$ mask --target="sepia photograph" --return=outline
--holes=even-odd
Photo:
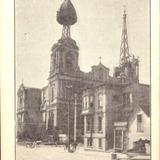
[[[150,68],[151,56],[150,38],[151,8],[149,0],[103,0],[99,1],[73,0],[15,0],[15,100],[15,160],[79,160],[83,159],[88,160],[151,160],[151,87],[150,82],[151,72]]]

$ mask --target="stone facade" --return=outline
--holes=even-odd
[[[83,92],[83,106],[82,113],[84,117],[84,143],[85,149],[88,149],[104,151],[115,147],[114,144],[114,132],[115,128],[114,123],[117,122],[122,125],[120,127],[121,131],[123,127],[127,134],[129,139],[126,138],[125,146],[118,148],[121,150],[125,150],[129,149],[132,145],[133,141],[138,138],[143,138],[142,134],[137,137],[136,130],[133,129],[134,123],[130,126],[131,119],[130,118],[135,114],[135,110],[141,105],[145,106],[148,108],[150,107],[149,88],[149,86],[137,83],[129,84],[114,84],[105,82],[103,85],[94,86],[86,89]],[[147,123],[144,125],[145,129],[143,135],[147,135],[149,140],[150,135],[148,132],[150,125],[149,120],[143,121]],[[144,100],[147,96],[149,99],[144,104]],[[125,122],[126,126],[122,126]],[[132,137],[136,137],[133,140]],[[142,103],[143,100],[143,104]]]
[[[130,56],[128,46],[126,26],[126,14],[124,13],[124,26],[122,37],[121,51],[120,56],[121,60],[120,65],[115,67],[113,76],[110,76],[109,69],[100,62],[99,64],[93,66],[90,72],[86,73],[81,70],[78,63],[79,59],[79,48],[76,43],[77,42],[70,37],[70,26],[77,22],[77,17],[73,6],[70,1],[65,0],[61,6],[56,19],[63,25],[62,37],[51,47],[50,68],[47,85],[41,89],[37,89],[26,87],[22,84],[18,91],[17,119],[18,133],[28,133],[24,129],[25,122],[30,128],[32,124],[36,125],[36,130],[40,130],[37,132],[43,136],[47,134],[53,135],[56,131],[60,134],[64,134],[68,135],[68,130],[71,139],[76,136],[77,141],[84,140],[85,148],[89,148],[103,151],[114,147],[114,127],[113,123],[119,121],[121,117],[126,118],[122,121],[128,120],[129,115],[134,112],[134,109],[141,103],[149,99],[147,86],[139,84],[139,60],[133,56]],[[25,117],[28,112],[28,116],[29,122],[25,121]],[[71,19],[70,15],[64,15],[74,13],[73,18],[75,19]],[[61,21],[65,19],[65,24]],[[69,20],[75,20],[71,23]],[[76,118],[76,126],[75,123],[75,116]],[[25,135],[29,137],[31,135]],[[68,12],[69,10],[73,12]]]
[[[39,109],[40,109],[41,99],[41,90],[36,88],[34,88],[26,87],[22,84],[19,89],[17,94],[18,96],[17,103],[18,101],[17,108],[17,135],[19,139],[23,139],[30,138],[34,139],[35,137],[39,135],[39,130],[41,127],[41,119]]]
[[[77,138],[82,138],[83,130],[83,117],[81,116],[82,108],[82,91],[84,87],[89,86],[95,84],[99,84],[103,82],[109,78],[109,69],[101,64],[92,67],[92,71],[88,73],[84,73],[80,68],[78,64],[78,47],[75,41],[70,38],[65,39],[60,39],[57,43],[53,45],[52,50],[50,68],[50,74],[48,80],[48,86],[44,88],[42,94],[45,94],[47,98],[47,104],[42,100],[41,111],[46,114],[46,129],[49,129],[48,121],[49,121],[51,115],[55,118],[52,122],[53,127],[58,127],[59,133],[67,134],[68,130],[68,105],[70,112],[70,132],[71,138],[73,138],[74,128],[73,129],[74,123],[74,118],[75,100],[77,104],[77,121],[76,126]],[[76,99],[75,97],[76,94]]]

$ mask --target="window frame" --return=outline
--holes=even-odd
[[[101,150],[102,148],[102,138],[99,138],[98,141],[98,146]]]
[[[143,122],[142,118],[142,114],[137,114],[136,121],[137,119],[137,132],[143,132],[143,128],[142,124]]]
[[[104,94],[100,93],[98,95],[98,108],[103,108],[103,95]]]
[[[102,116],[98,116],[98,132],[102,132]]]
[[[103,70],[101,67],[99,70],[99,80],[103,80],[104,79],[104,75]]]
[[[91,130],[91,117],[86,117],[86,132],[90,132]],[[88,124],[89,124],[89,125],[88,126]]]
[[[51,102],[53,102],[55,97],[54,90],[54,86],[52,86],[51,89]]]
[[[41,112],[41,114],[42,122],[46,122],[46,113],[45,112]]]
[[[123,105],[127,106],[125,105],[131,105],[133,100],[133,96],[131,92],[124,92],[123,95],[123,100],[122,98],[123,102]]]
[[[95,96],[91,95],[89,97],[89,107],[92,108],[93,108],[94,104],[94,97]]]

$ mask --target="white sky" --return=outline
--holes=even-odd
[[[80,49],[79,54],[79,64],[82,71],[90,71],[91,66],[99,63],[98,57],[101,56],[103,64],[110,68],[110,74],[112,75],[113,67],[118,64],[119,60],[122,26],[123,4],[127,6],[127,23],[130,53],[140,57],[140,82],[150,84],[150,48],[149,46],[150,42],[149,25],[150,27],[149,18],[149,0],[94,0],[90,1],[84,0],[71,0],[77,12],[78,20],[76,24],[71,27],[71,36],[77,43]],[[56,20],[56,12],[59,8],[63,0],[16,0],[16,65],[17,83],[17,87],[19,86],[23,78],[24,85],[28,86],[41,88],[47,84],[47,79],[49,74],[51,47],[61,36],[62,27]]]

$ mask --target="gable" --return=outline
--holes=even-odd
[[[129,126],[132,125],[132,124],[137,117],[138,114],[142,114],[142,115],[147,117],[150,118],[150,116],[149,116],[145,113],[141,107],[136,107],[134,111],[129,119],[129,123],[128,121]]]

